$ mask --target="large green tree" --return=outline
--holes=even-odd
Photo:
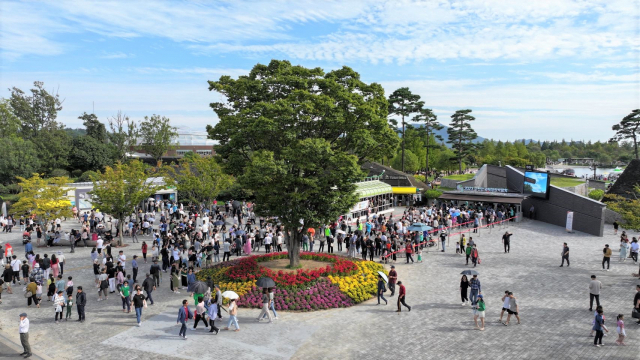
[[[403,87],[396,90],[390,95],[388,100],[389,104],[388,112],[390,116],[400,116],[402,127],[401,126],[402,142],[401,147],[402,153],[401,159],[402,165],[402,171],[405,171],[404,161],[405,157],[405,118],[409,118],[411,114],[419,112],[424,104],[424,102],[420,101],[420,96],[411,92],[408,87]],[[392,118],[390,121],[393,125],[397,127],[397,120]]]
[[[233,178],[223,172],[222,168],[214,157],[209,156],[203,157],[195,153],[190,153],[192,155],[183,157],[177,167],[170,167],[170,176],[166,179],[173,179],[181,199],[198,204],[203,203],[211,204],[221,191],[227,189],[233,182]]]
[[[420,169],[420,161],[417,155],[414,154],[411,150],[407,149],[405,152],[405,159],[404,164],[406,172],[414,172]],[[391,160],[391,166],[396,169],[400,169],[402,166],[402,156],[400,152]]]
[[[153,157],[156,162],[160,161],[162,157],[166,152],[177,148],[177,145],[175,141],[178,135],[177,128],[170,125],[170,119],[166,117],[154,114],[150,117],[145,116],[144,121],[140,122],[139,132],[142,142],[140,145],[141,149],[147,154]]]
[[[443,141],[443,138],[439,135],[434,133],[434,131],[443,129],[443,125],[437,122],[437,116],[433,113],[432,109],[421,108],[418,113],[413,119],[416,123],[421,123],[422,125],[421,130],[422,128],[426,135],[425,147],[426,149],[426,171],[429,172],[429,151],[441,147],[435,141],[431,141],[432,134],[437,140]]]
[[[0,158],[0,183],[7,185],[16,181],[17,177],[21,177],[26,178],[36,172],[41,168],[38,156],[38,150],[34,144],[29,140],[25,140],[13,134],[12,136],[0,137],[0,149],[3,149]]]
[[[125,164],[118,162],[112,167],[106,167],[104,171],[91,179],[93,183],[93,189],[90,193],[92,196],[92,202],[95,207],[119,220],[118,223],[119,232],[118,245],[122,246],[123,224],[126,217],[134,213],[136,208],[142,201],[167,186],[155,184],[148,180],[150,176],[157,176],[162,174],[150,174],[146,166],[140,160],[133,160]]]
[[[272,60],[269,65],[256,64],[249,74],[241,76],[236,80],[224,75],[217,81],[209,81],[210,89],[225,95],[226,101],[210,104],[220,120],[216,125],[207,127],[210,138],[220,141],[215,148],[225,167],[243,186],[252,191],[256,198],[256,213],[265,216],[277,216],[284,228],[291,266],[298,266],[300,244],[304,229],[330,223],[349,211],[357,200],[354,183],[365,176],[359,165],[368,159],[386,156],[397,146],[398,138],[387,124],[388,105],[382,87],[377,83],[368,84],[361,81],[358,73],[347,67],[326,73],[320,68],[307,69],[301,66],[292,66],[290,62]]]
[[[617,132],[611,140],[616,142],[627,139],[631,139],[633,143],[635,158],[638,159],[638,138],[640,135],[640,109],[635,109],[628,115],[623,118],[620,123],[613,126],[611,129]]]
[[[21,190],[18,201],[11,206],[11,212],[17,215],[35,215],[44,221],[58,217],[72,217],[71,202],[66,198],[67,188],[64,186],[70,182],[68,177],[61,177],[43,178],[38,174],[34,174],[29,178],[18,177]]]
[[[99,121],[95,114],[90,114],[84,113],[78,118],[82,120],[86,130],[86,135],[74,137],[72,141],[72,150],[69,156],[69,164],[72,169],[77,169],[83,172],[90,171],[101,170],[108,165],[112,165],[115,161],[115,147],[111,144],[107,143],[107,134],[105,125]]]
[[[78,119],[83,120],[83,124],[86,129],[86,135],[100,142],[105,143],[107,140],[107,135],[106,128],[104,124],[98,120],[98,117],[94,114],[87,114],[85,111]]]
[[[13,135],[17,135],[20,129],[21,125],[20,119],[13,113],[10,103],[5,99],[0,99],[0,138],[8,137]]]
[[[475,121],[475,118],[469,114],[473,111],[467,108],[466,110],[459,110],[451,116],[452,120],[447,131],[449,140],[447,142],[451,144],[459,165],[459,170],[462,174],[462,163],[469,155],[475,147],[473,142],[478,136],[471,126],[471,121]]]

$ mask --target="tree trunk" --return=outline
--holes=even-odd
[[[123,244],[123,227],[124,219],[118,219],[118,231],[119,235],[118,240],[118,246],[122,246]]]
[[[403,135],[402,141],[402,145],[401,164],[402,172],[405,172],[405,167],[404,163],[405,157],[405,126],[404,115],[402,115],[402,137]]]
[[[427,127],[427,138],[426,145],[426,165],[425,178],[425,182],[426,184],[428,179],[429,165],[429,132]]]
[[[303,234],[295,228],[291,230],[287,229],[284,230],[289,234],[288,247],[288,251],[290,263],[290,268],[295,268],[299,266],[300,262],[300,246],[302,235]]]

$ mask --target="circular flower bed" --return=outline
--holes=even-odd
[[[376,294],[377,286],[377,272],[382,271],[386,272],[382,265],[369,261],[350,259],[335,255],[303,252],[299,257],[303,260],[310,260],[326,262],[328,266],[312,270],[299,269],[294,272],[275,271],[260,265],[260,263],[279,259],[287,259],[289,255],[285,252],[246,257],[221,263],[197,273],[196,277],[204,282],[209,276],[215,284],[219,284],[222,291],[231,290],[236,292],[240,297],[237,304],[241,307],[251,307],[260,308],[262,304],[262,296],[261,289],[255,286],[256,280],[262,277],[270,277],[276,282],[275,297],[275,310],[310,311],[333,308],[348,307],[369,299]]]

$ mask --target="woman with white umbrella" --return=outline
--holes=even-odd
[[[239,327],[237,319],[238,307],[236,301],[239,297],[238,294],[232,291],[225,291],[221,296],[231,299],[228,308],[229,317],[230,317],[229,321],[228,326],[223,329],[226,330],[230,330],[229,328],[233,323],[237,329],[233,330],[236,332],[240,331],[240,327]]]

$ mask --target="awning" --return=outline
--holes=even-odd
[[[479,194],[449,193],[445,192],[438,198],[445,200],[456,200],[460,201],[481,202],[501,203],[516,204],[520,204],[525,198],[525,196],[518,194],[514,194],[510,197],[509,194],[503,194],[506,196],[501,196],[490,194],[483,195]]]
[[[392,190],[393,194],[416,194],[420,192],[420,189],[416,187],[392,187]]]
[[[392,187],[387,184],[377,180],[369,181],[357,183],[356,184],[357,187],[355,191],[360,198],[364,198],[379,195],[392,193]]]

